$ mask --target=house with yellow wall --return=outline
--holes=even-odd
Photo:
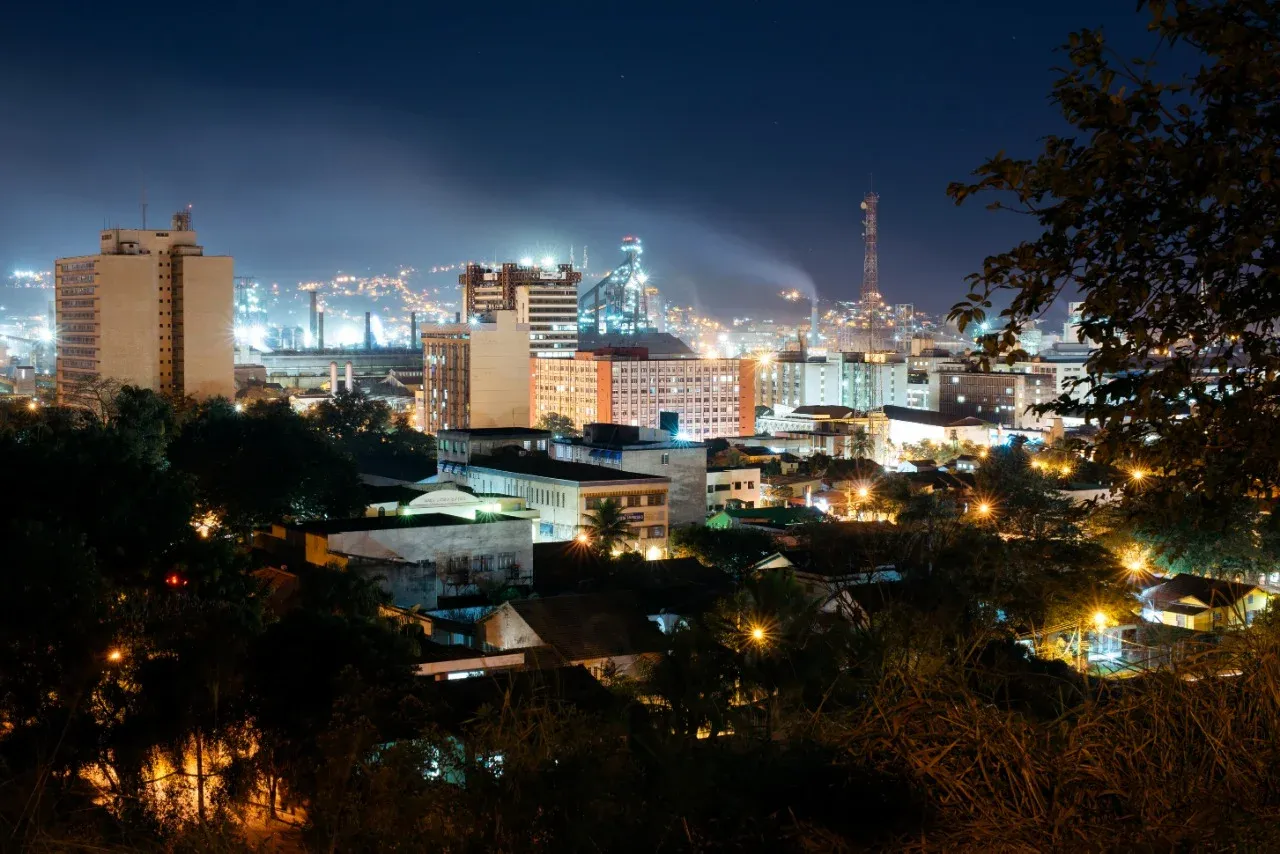
[[[1251,625],[1257,613],[1267,608],[1271,595],[1256,585],[1179,573],[1143,590],[1140,594],[1144,620],[1206,632],[1222,631],[1230,628]]]

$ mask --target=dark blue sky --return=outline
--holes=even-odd
[[[1102,25],[1126,53],[1146,48],[1145,22],[1127,2],[881,3],[735,2],[595,3],[274,3],[147,4],[34,2],[9,4],[0,34],[0,265],[47,268],[55,255],[93,251],[101,224],[134,225],[144,182],[153,224],[189,201],[207,250],[236,255],[238,273],[286,281],[346,270],[419,266],[590,246],[593,269],[611,267],[621,234],[643,236],[655,281],[678,300],[695,300],[724,314],[776,310],[775,291],[811,278],[824,298],[852,298],[860,282],[862,249],[858,205],[871,173],[881,195],[881,288],[889,300],[942,311],[963,294],[961,280],[988,252],[1006,248],[1027,225],[972,204],[957,210],[943,190],[997,150],[1029,155],[1038,136],[1060,128],[1047,99],[1055,49],[1072,29]]]

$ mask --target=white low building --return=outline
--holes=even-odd
[[[742,502],[742,506],[753,508],[760,502],[761,473],[758,467],[731,468],[727,467],[713,467],[706,470],[706,515],[726,509],[727,502],[734,500]]]
[[[524,499],[529,510],[539,513],[535,535],[536,541],[565,541],[577,538],[591,524],[587,512],[597,510],[602,501],[611,500],[621,505],[632,532],[631,547],[652,559],[666,557],[669,528],[668,512],[670,481],[668,477],[617,471],[603,467],[553,459],[545,455],[506,453],[487,457],[472,456],[469,464],[441,462],[440,478],[465,484],[477,493],[512,496]]]

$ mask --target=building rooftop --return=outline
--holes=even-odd
[[[473,519],[442,513],[423,513],[421,514],[356,517],[348,519],[332,519],[286,524],[284,528],[313,534],[328,535],[351,532],[386,530],[400,528],[421,528],[484,524],[499,521],[521,521],[527,523],[527,519],[499,514],[479,514]]]
[[[682,341],[669,333],[653,332],[645,332],[630,334],[616,333],[602,334],[592,331],[579,333],[578,351],[589,351],[608,348],[644,348],[648,350],[650,359],[670,358],[675,357],[684,358],[697,357],[696,353]]]
[[[715,516],[724,516],[744,524],[753,524],[774,527],[780,527],[812,521],[820,518],[822,514],[813,508],[789,506],[785,507],[749,508],[729,508],[719,512]]]
[[[887,419],[938,427],[948,427],[981,426],[988,423],[974,417],[966,417],[962,418],[932,410],[917,409],[892,405],[885,405],[882,410]]]
[[[795,408],[791,414],[793,416],[829,419],[850,419],[858,416],[858,411],[842,405],[803,405]]]
[[[666,477],[628,472],[588,464],[553,459],[542,454],[479,455],[472,456],[469,464],[470,468],[483,468],[501,472],[542,477],[550,479],[573,482],[650,481],[657,483],[670,482]]]
[[[440,435],[464,435],[475,438],[523,437],[530,438],[550,438],[553,434],[549,431],[534,428],[513,426],[508,427],[473,428],[465,429],[449,429],[440,431]]]
[[[1231,606],[1254,590],[1256,586],[1225,580],[1208,578],[1183,572],[1173,576],[1162,583],[1143,591],[1143,597],[1149,599],[1166,610],[1179,599],[1193,597],[1211,607]]]
[[[515,601],[508,603],[542,641],[570,661],[581,661],[585,659],[661,651],[667,646],[666,639],[656,625],[650,621],[633,595],[629,591],[591,594],[570,595]]]

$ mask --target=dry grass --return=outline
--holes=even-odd
[[[869,708],[834,722],[826,735],[847,750],[850,760],[905,774],[918,786],[932,811],[925,836],[901,840],[902,851],[1280,850],[1280,647],[1250,642],[1188,661],[1177,670],[1095,687],[1084,704],[1046,722],[992,705],[955,682],[898,676],[886,678]]]

